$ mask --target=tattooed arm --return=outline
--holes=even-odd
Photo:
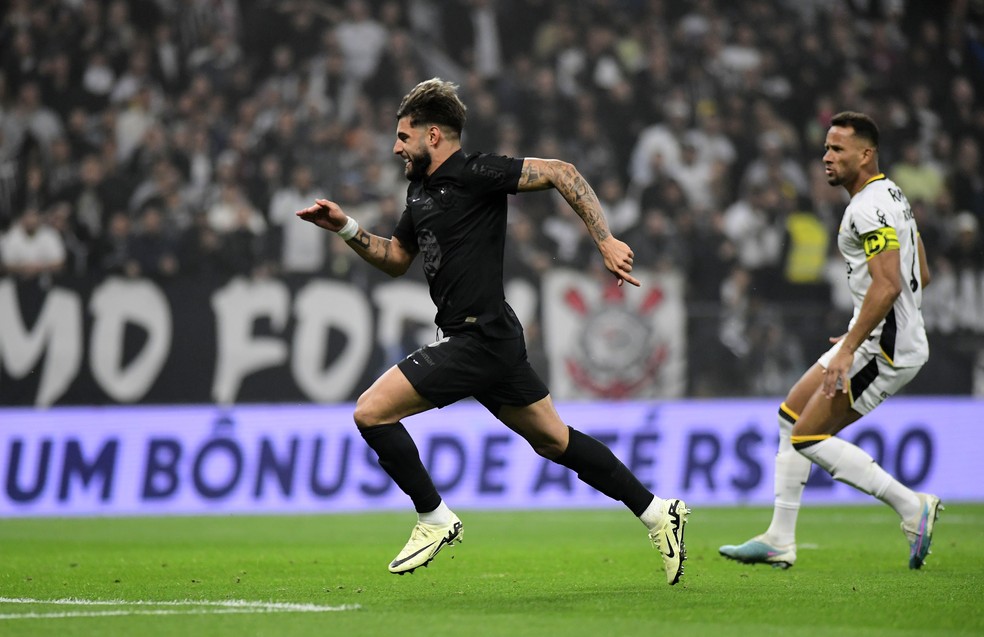
[[[602,207],[593,189],[573,165],[564,161],[549,159],[525,158],[517,189],[521,192],[555,188],[564,198],[585,224],[590,235],[604,258],[606,268],[617,277],[619,286],[625,281],[639,287],[640,282],[628,274],[632,271],[633,253],[629,246],[615,238],[611,233]]]
[[[354,236],[346,242],[355,252],[367,262],[393,277],[401,276],[406,272],[417,253],[408,251],[396,237],[388,239],[370,233],[360,228]],[[296,213],[298,217],[326,230],[338,232],[349,219],[339,206],[334,202],[319,198],[315,204]]]

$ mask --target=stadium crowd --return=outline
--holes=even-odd
[[[315,274],[355,280],[372,274],[341,242],[298,223],[293,213],[322,195],[337,200],[364,226],[387,237],[403,209],[406,181],[391,154],[398,98],[421,79],[438,76],[456,81],[469,108],[465,150],[563,158],[577,165],[604,202],[614,232],[635,248],[638,265],[684,275],[691,335],[689,393],[781,393],[813,354],[798,347],[841,327],[851,307],[834,238],[845,201],[843,190],[827,186],[820,161],[829,117],[843,109],[870,113],[882,127],[881,164],[908,195],[929,255],[935,282],[927,289],[924,312],[931,331],[984,360],[984,3],[973,0],[910,2],[903,0],[419,0],[108,0],[8,0],[0,28],[0,273],[27,279],[115,274],[151,277]],[[558,196],[544,193],[511,202],[509,276],[535,279],[548,268],[596,259],[584,227]]]

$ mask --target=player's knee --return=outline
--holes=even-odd
[[[373,408],[374,402],[368,391],[362,394],[357,400],[353,416],[356,425],[360,429],[373,426],[380,424],[378,411]]]
[[[561,441],[553,439],[541,439],[543,440],[529,441],[534,451],[540,456],[553,461],[559,458],[564,452],[566,448],[566,444]]]

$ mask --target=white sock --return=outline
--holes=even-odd
[[[811,445],[798,448],[799,452],[828,471],[836,480],[841,481],[881,500],[893,508],[903,520],[907,520],[919,514],[921,506],[918,496],[912,491],[897,481],[875,462],[871,456],[859,447],[836,437],[829,437]]]
[[[451,523],[453,518],[453,514],[443,500],[435,510],[430,512],[418,513],[418,521],[432,525],[446,525]]]
[[[651,531],[658,527],[658,525],[662,522],[661,509],[664,500],[655,495],[653,500],[643,513],[638,517],[647,528]]]
[[[773,517],[766,534],[777,545],[784,546],[795,543],[795,530],[803,492],[811,467],[811,461],[799,453],[793,448],[791,441],[792,430],[798,417],[783,403],[780,407],[778,420],[779,426],[779,443],[775,462],[774,491],[775,495]]]

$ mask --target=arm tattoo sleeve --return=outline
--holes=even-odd
[[[554,180],[555,187],[584,222],[596,244],[611,235],[609,227],[597,196],[592,188],[572,164],[560,163],[560,167]]]
[[[524,162],[517,191],[535,191],[553,187],[559,192],[584,222],[593,240],[597,243],[610,236],[610,229],[599,201],[592,188],[572,164],[560,160],[527,158]]]

